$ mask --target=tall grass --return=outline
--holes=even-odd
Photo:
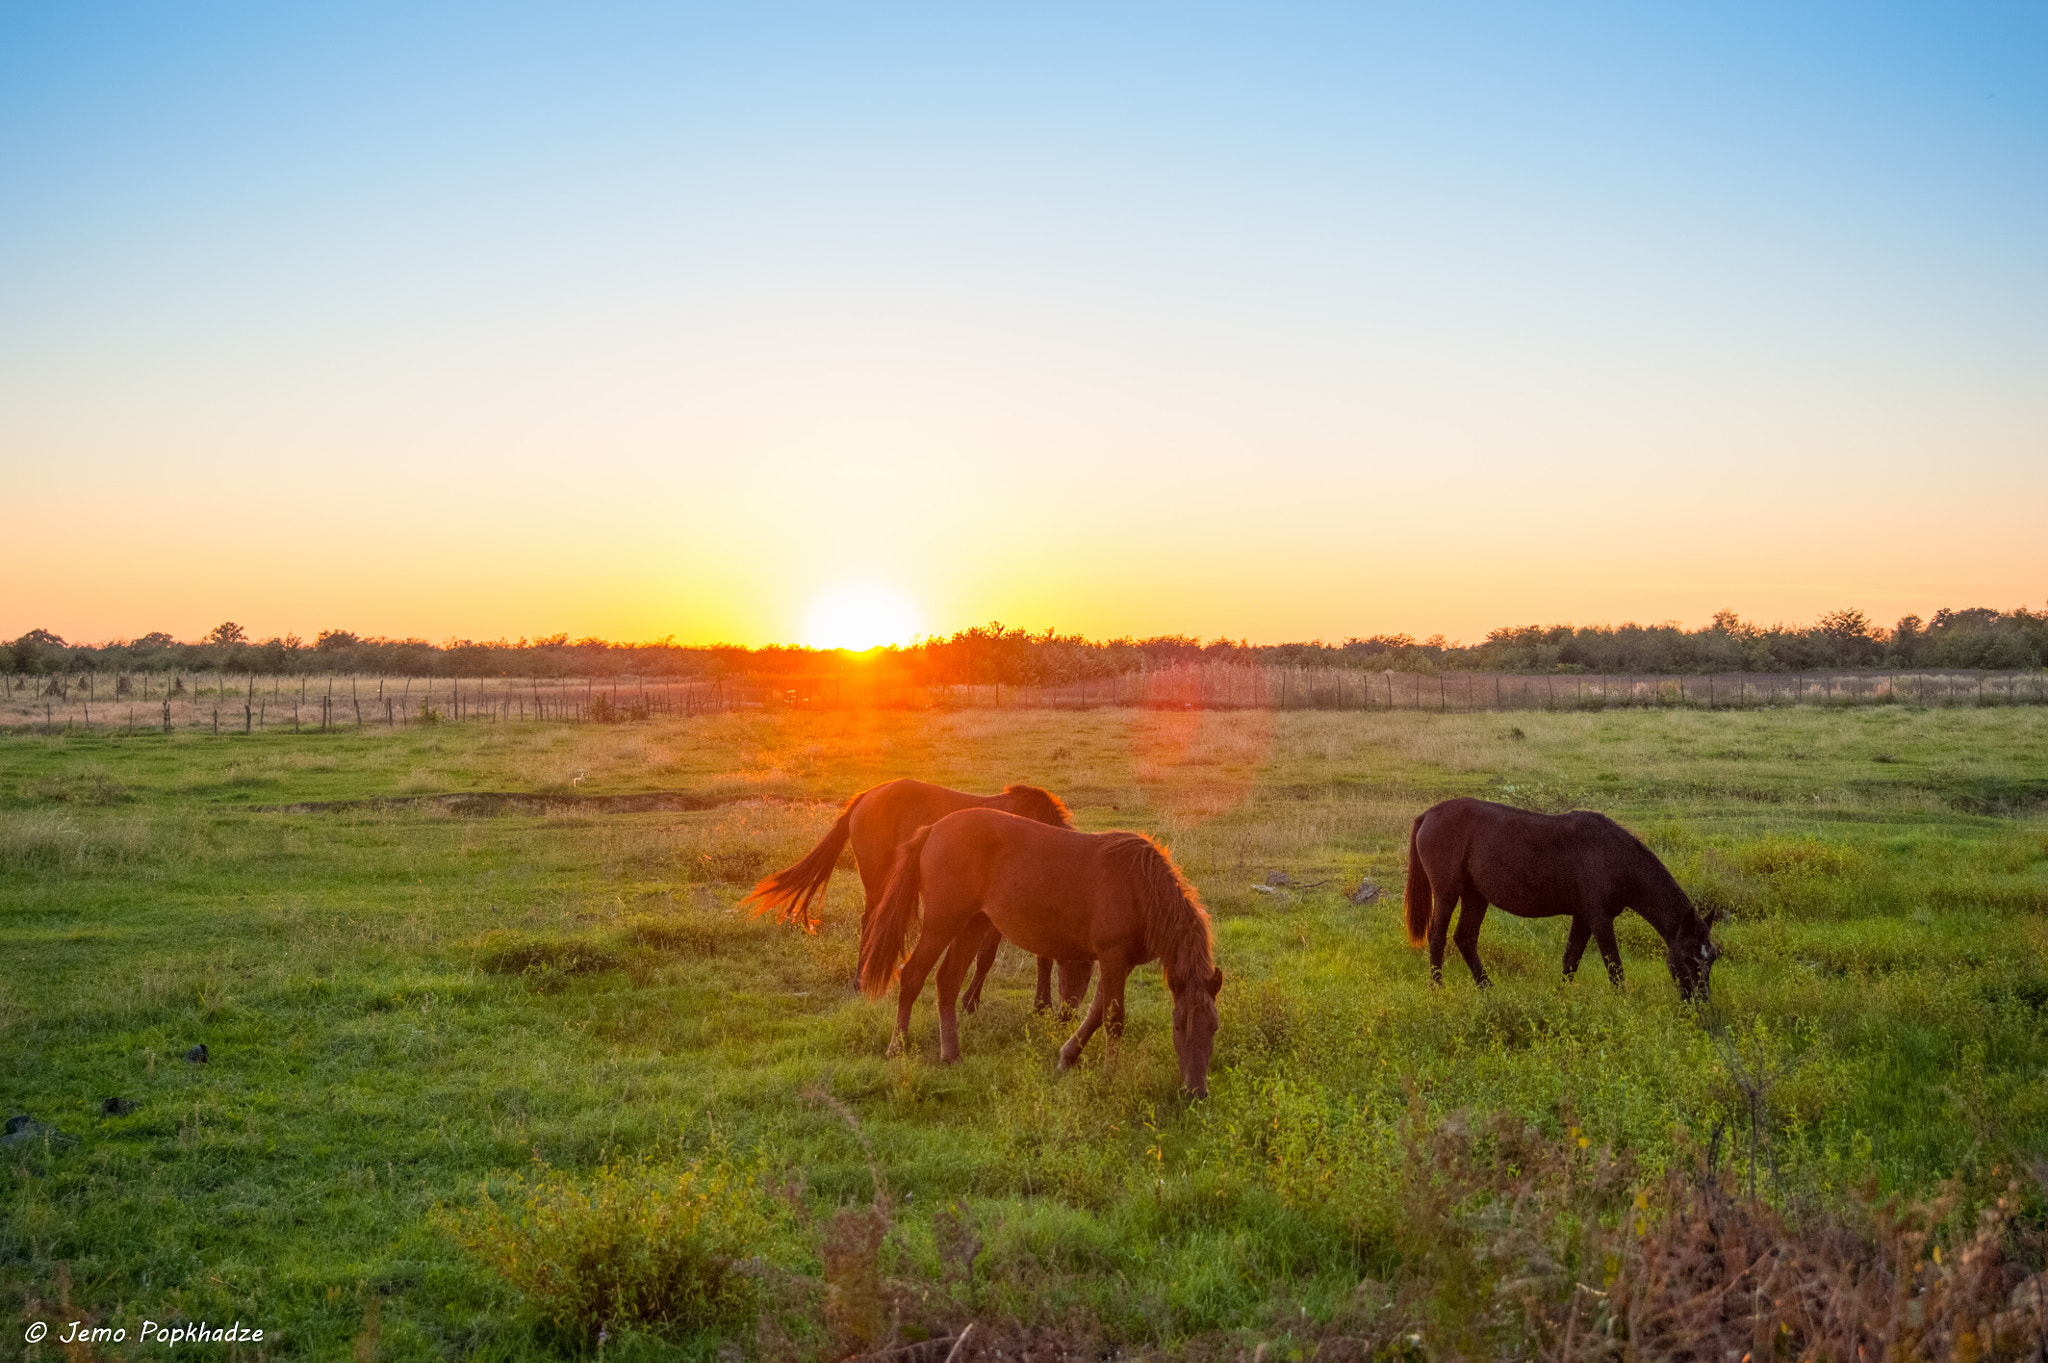
[[[1922,713],[1895,711],[1470,715],[1147,712],[716,716],[631,730],[450,726],[390,733],[0,741],[0,1098],[69,1137],[0,1154],[0,1285],[8,1314],[54,1309],[62,1264],[75,1310],[275,1321],[278,1357],[350,1357],[375,1303],[377,1357],[547,1358],[605,1331],[605,1351],[714,1353],[721,1336],[768,1355],[819,1356],[839,1338],[943,1339],[974,1318],[992,1349],[1026,1339],[1288,1350],[1343,1338],[1440,1355],[1578,1350],[1618,1338],[1575,1283],[1608,1293],[1607,1253],[1752,1289],[1724,1253],[1672,1260],[1700,1223],[1742,1226],[1748,1261],[1870,1266],[1895,1210],[1926,1236],[1902,1281],[1942,1321],[1927,1265],[1977,1249],[1977,1214],[2011,1198],[1974,1291],[2020,1287],[2041,1202],[2024,1175],[2048,1126],[2048,830],[2034,805],[1973,803],[2048,768],[2048,724],[2032,709]],[[930,999],[915,1012],[909,1057],[884,1057],[893,1010],[851,990],[859,877],[841,870],[814,938],[731,911],[748,878],[805,852],[854,789],[910,773],[969,789],[1033,780],[1061,791],[1085,828],[1135,827],[1163,835],[1214,911],[1226,986],[1210,1100],[1182,1099],[1157,973],[1134,977],[1125,1040],[1055,1074],[1065,1024],[1031,1014],[1032,963],[1006,951],[956,1066],[940,1067]],[[1678,1001],[1653,933],[1624,918],[1625,987],[1560,982],[1563,926],[1491,914],[1480,942],[1497,987],[1480,994],[1458,970],[1436,991],[1396,920],[1408,820],[1452,793],[1605,809],[1645,836],[1699,900],[1726,907],[1716,1029]],[[473,817],[424,803],[282,813],[296,803],[485,789],[598,796],[656,788],[706,796],[696,813],[604,814],[587,805]],[[642,1289],[665,1231],[721,1168],[736,1204],[770,1220],[735,1247],[707,1210],[694,1288]],[[880,1325],[825,1327],[828,1240],[846,1283],[872,1281]],[[547,1281],[500,1272],[519,1245],[554,1256]],[[1628,1279],[1641,1303],[1673,1303],[1670,1275]],[[723,1301],[710,1315],[633,1306],[626,1301]],[[1362,909],[1342,896],[1365,875],[1389,893]],[[75,798],[99,776],[129,797],[111,805]],[[1816,1350],[1842,1337],[1786,1318]]]

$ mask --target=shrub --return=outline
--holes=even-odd
[[[759,1187],[757,1177],[722,1162],[694,1161],[680,1168],[661,1167],[642,1159],[606,1164],[587,1185],[541,1164],[534,1176],[516,1178],[502,1201],[483,1190],[480,1207],[451,1219],[457,1239],[512,1285],[564,1343],[588,1347],[610,1326],[685,1333],[743,1320],[752,1304],[754,1279],[742,1270],[741,1257],[776,1239],[784,1213]]]
[[[479,942],[479,959],[486,970],[494,974],[521,975],[539,981],[572,975],[598,972],[620,968],[621,961],[616,952],[597,942],[583,938],[537,938],[500,930],[488,934]]]
[[[2016,1184],[1966,1218],[1953,1188],[1927,1201],[1858,1199],[1842,1212],[1793,1215],[1725,1186],[1716,1154],[1685,1145],[1662,1176],[1647,1176],[1568,1125],[1562,1140],[1506,1114],[1450,1116],[1430,1127],[1417,1112],[1410,1118],[1405,1234],[1408,1310],[1390,1312],[1381,1324],[1389,1335],[1422,1321],[1432,1356],[1548,1357],[1561,1360],[1758,1358],[1919,1359],[2037,1358],[2048,1345],[2048,1275],[2028,1275],[2025,1229],[2038,1222],[2039,1196]]]
[[[1733,849],[1733,859],[1740,872],[1764,885],[1777,910],[1796,920],[1835,921],[1850,916],[1861,903],[1888,898],[1890,887],[1869,884],[1867,856],[1858,848],[1810,837],[1771,834]]]

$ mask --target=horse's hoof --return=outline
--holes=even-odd
[[[901,1058],[905,1053],[907,1048],[904,1036],[899,1035],[892,1038],[886,1053],[888,1058]]]

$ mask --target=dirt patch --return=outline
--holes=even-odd
[[[736,805],[807,805],[834,801],[765,796],[755,793],[715,795],[689,791],[655,791],[617,795],[543,794],[512,792],[468,792],[399,797],[371,797],[250,807],[257,812],[319,813],[423,807],[472,816],[561,812],[602,813],[694,812]]]

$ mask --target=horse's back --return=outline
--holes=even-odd
[[[1095,958],[1099,944],[1095,928],[1118,905],[1119,883],[1103,864],[1104,835],[1077,832],[991,808],[970,808],[949,814],[934,824],[923,849],[921,873],[928,912],[985,912],[1003,936],[1038,955],[1070,960]]]
[[[884,862],[879,871],[886,875],[888,855],[918,828],[935,823],[952,812],[985,803],[982,798],[911,778],[901,778],[873,787],[859,798],[849,823],[857,858],[864,863],[872,859]]]
[[[1463,796],[1434,806],[1422,816],[1414,836],[1433,884],[1441,877],[1446,890],[1473,891],[1509,912],[1535,917],[1571,912],[1589,898],[1605,901],[1634,866],[1631,850],[1641,845],[1609,817],[1588,810],[1549,815]]]

